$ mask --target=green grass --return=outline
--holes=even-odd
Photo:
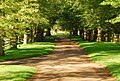
[[[58,33],[53,36],[69,36],[69,33]]]
[[[48,44],[52,44],[53,45],[55,41],[55,36],[46,36],[44,39],[44,41],[50,43]],[[46,43],[46,44],[47,44],[47,43]]]
[[[90,42],[84,41],[80,38],[76,37],[71,37],[73,41],[74,39],[76,42],[76,43],[80,44],[81,47],[88,52],[88,57],[89,55],[90,59],[97,63],[99,63],[105,65],[113,75],[114,76],[115,76],[118,81],[120,81],[120,44],[116,44],[108,42],[103,42],[99,43],[95,42]]]
[[[48,42],[34,42],[36,43],[32,43],[25,45],[21,44],[23,45],[19,45],[21,46],[17,48],[19,49],[13,50],[12,49],[6,50],[6,52],[5,56],[0,56],[0,61],[12,60],[16,59],[25,58],[36,56],[43,55],[43,54],[47,54],[53,50],[54,48],[54,43]]]
[[[0,81],[26,81],[26,79],[28,79],[31,75],[32,77],[32,74],[36,72],[36,69],[32,67],[25,66],[15,65],[0,65]]]
[[[14,50],[13,49],[9,49],[9,47],[6,48],[5,52],[5,56],[0,56],[0,61],[13,60],[22,58],[26,58],[30,57],[37,56],[45,54],[47,54],[53,50],[54,48],[54,42],[55,38],[53,37],[45,37],[44,41],[46,42],[37,42],[31,43],[24,45],[26,44],[20,44],[18,45],[18,49]],[[28,78],[32,76],[32,74],[36,72],[36,68],[32,67],[17,65],[0,65],[0,81],[26,81]]]

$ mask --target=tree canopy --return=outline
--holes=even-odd
[[[115,39],[116,37],[118,42],[119,36],[115,34],[120,34],[119,26],[120,24],[120,1],[118,0],[1,0],[0,3],[0,41],[1,39],[0,43],[2,44],[0,49],[1,51],[4,45],[2,40],[8,39],[9,37],[10,41],[11,48],[17,48],[17,46],[18,40],[23,39],[23,37],[27,44],[27,42],[41,41],[42,42],[46,32],[46,35],[51,35],[51,33],[50,32],[53,27],[53,26],[57,24],[61,26],[63,30],[65,30],[69,31],[71,35],[80,35],[84,40],[95,41],[117,41]],[[78,32],[79,30],[79,34]]]

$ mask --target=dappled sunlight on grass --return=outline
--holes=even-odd
[[[112,71],[112,73],[115,77],[116,75],[117,80],[120,81],[120,62],[118,63],[113,63],[107,66],[110,71]]]
[[[103,64],[107,67],[114,76],[116,76],[117,80],[120,81],[120,44],[116,44],[108,42],[102,42],[96,43],[98,42],[92,42],[84,41],[77,37],[73,37],[72,40],[76,41],[77,44],[80,44],[81,47],[88,52],[88,56],[91,57],[89,58],[95,62]]]
[[[21,58],[26,58],[40,55],[47,54],[53,50],[54,49],[54,45],[48,42],[47,41],[47,45],[45,41],[45,43],[43,42],[34,42],[36,43],[32,43],[25,45],[19,45],[21,46],[17,48],[19,49],[13,50],[12,49],[6,50],[6,55],[5,56],[1,56],[0,59],[0,61],[11,60]]]
[[[31,76],[32,76],[32,74],[36,72],[36,69],[32,67],[25,66],[15,65],[0,65],[0,81],[24,81]]]

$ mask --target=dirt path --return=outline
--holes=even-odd
[[[28,81],[115,81],[115,80],[104,66],[91,62],[89,58],[87,57],[86,52],[79,48],[79,45],[77,45],[73,42],[72,42],[68,39],[64,37],[60,38],[57,39],[62,41],[56,43],[56,45],[55,49],[51,54],[47,55],[39,56],[40,57],[35,57],[27,59],[24,59],[13,61],[2,62],[1,64],[21,64],[25,65],[34,66],[38,69],[37,73],[32,76]],[[65,41],[67,42],[64,42]]]

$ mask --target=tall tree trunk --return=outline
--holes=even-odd
[[[4,54],[3,40],[1,36],[0,38],[0,56],[3,56]]]
[[[113,43],[116,43],[117,41],[117,36],[114,32],[113,37]]]
[[[97,38],[97,42],[101,42],[101,30],[102,29],[98,28],[98,33]]]
[[[120,43],[120,34],[115,35],[117,36],[117,43]]]
[[[95,27],[93,37],[93,41],[97,41],[98,29],[96,28]]]
[[[88,41],[92,41],[92,30],[88,30],[87,37]]]
[[[37,27],[33,28],[33,32],[32,35],[33,33],[32,42],[36,42],[37,32],[37,28],[35,28]]]
[[[17,49],[17,45],[18,37],[16,36],[14,37],[12,37],[10,41],[11,49]]]
[[[34,42],[34,34],[33,33],[34,29],[35,28],[31,27],[30,32],[29,39],[28,37],[28,42]]]
[[[37,29],[36,42],[40,42],[43,41],[44,37],[44,29],[39,27]]]
[[[26,34],[24,34],[24,39],[23,44],[27,44],[28,42],[28,35]]]
[[[80,29],[80,36],[83,40],[84,38],[84,29],[82,29],[84,28]]]
[[[78,36],[78,28],[73,28],[73,36]]]
[[[107,42],[111,42],[111,38],[112,34],[111,30],[108,30],[107,33]]]
[[[86,40],[88,40],[88,30],[86,30],[86,35],[85,33],[86,37]]]
[[[87,30],[84,30],[84,40],[87,40],[87,36],[86,38],[87,34]]]
[[[48,28],[46,34],[46,36],[51,36],[51,28]]]
[[[106,38],[105,34],[106,36],[106,33],[103,29],[101,32],[101,41],[104,42],[105,42]]]

